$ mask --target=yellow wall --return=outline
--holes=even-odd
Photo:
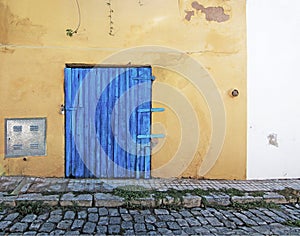
[[[142,5],[136,0],[111,0],[113,31],[114,36],[109,35],[110,28],[108,0],[78,0],[81,11],[81,24],[77,34],[72,37],[66,36],[66,28],[76,28],[78,21],[77,9],[75,0],[0,0],[0,120],[0,175],[64,176],[64,116],[59,113],[60,105],[64,103],[64,77],[63,70],[66,63],[115,64],[122,65],[132,63],[141,65],[151,63],[156,80],[153,85],[153,94],[154,106],[162,106],[166,108],[166,112],[153,114],[153,133],[163,131],[166,135],[166,139],[152,140],[157,143],[153,150],[152,167],[154,177],[180,177],[238,179],[246,179],[246,39],[245,0],[198,0],[196,5],[190,0],[142,0]],[[47,156],[39,157],[27,157],[27,162],[21,158],[5,158],[4,141],[4,118],[25,118],[27,117],[47,117]],[[228,94],[235,87],[241,94],[234,98]],[[175,94],[172,98],[166,96],[166,90]],[[196,141],[196,150],[191,147]]]

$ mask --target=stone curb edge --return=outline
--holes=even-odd
[[[217,194],[213,194],[202,196],[187,194],[181,197],[180,199],[169,196],[167,196],[161,199],[156,199],[152,196],[144,198],[138,198],[127,201],[124,198],[108,193],[79,194],[67,193],[60,195],[57,194],[53,195],[42,195],[41,193],[23,194],[16,196],[11,195],[11,196],[0,195],[0,204],[6,205],[14,207],[20,202],[40,202],[52,206],[61,206],[65,207],[69,206],[90,207],[94,206],[97,207],[121,207],[129,204],[132,205],[152,208],[162,206],[175,205],[188,208],[199,207],[204,203],[210,206],[230,206],[234,204],[244,204],[264,201],[265,203],[284,204],[300,204],[300,196],[294,196],[287,199],[286,197],[275,192],[268,192],[261,196],[253,196],[249,195],[241,196],[231,196],[223,193]]]

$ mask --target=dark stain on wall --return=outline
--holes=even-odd
[[[223,22],[228,21],[230,18],[230,16],[226,14],[225,15],[224,8],[220,6],[214,7],[205,7],[197,2],[198,1],[194,1],[191,5],[195,10],[200,11],[205,14],[207,22],[208,21]],[[191,11],[185,11],[186,13],[185,19],[189,21],[190,21],[192,16],[194,16],[194,12],[193,10]]]
[[[189,21],[190,21],[192,16],[194,16],[194,11],[185,11],[186,14],[185,19]]]
[[[209,7],[205,8],[204,6],[200,4],[196,1],[192,2],[192,7],[198,11],[200,11],[206,15],[206,20],[209,21],[224,22],[229,20],[230,16],[225,14],[224,12],[224,8],[219,6],[217,7]]]

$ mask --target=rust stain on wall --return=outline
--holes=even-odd
[[[216,7],[205,7],[197,2],[198,1],[194,1],[191,5],[195,10],[200,11],[205,14],[206,18],[207,21],[211,21],[222,22],[228,21],[230,18],[230,16],[226,14],[225,15],[224,8],[220,6]],[[192,16],[194,15],[194,11],[184,11],[187,13],[185,17],[186,20],[190,21]]]

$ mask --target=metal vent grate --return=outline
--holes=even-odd
[[[22,126],[13,126],[13,131],[16,132],[22,132]]]
[[[13,146],[13,150],[22,150],[22,146],[24,145],[20,144],[16,144],[14,145]]]
[[[30,149],[38,149],[39,148],[39,144],[35,143],[36,144],[30,144]]]
[[[5,119],[5,157],[33,156],[46,156],[46,118],[26,118],[24,119]]]
[[[30,131],[38,131],[39,130],[39,126],[37,125],[31,125],[30,127]]]

